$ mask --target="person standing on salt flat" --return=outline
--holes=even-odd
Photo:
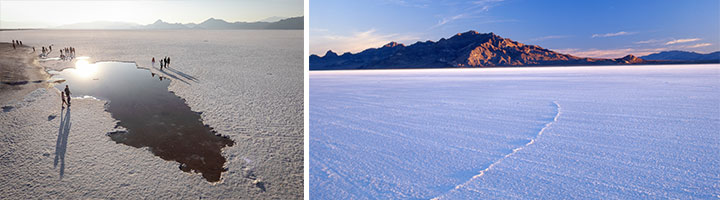
[[[63,108],[65,107],[63,106],[68,105],[69,108],[69,105],[66,100],[65,98],[66,98],[65,92],[63,91],[61,91],[61,95],[62,103],[61,108],[65,109]]]
[[[70,99],[71,101],[70,95],[71,95],[68,85],[66,85],[65,90],[64,88],[65,94],[67,97],[67,102],[68,108],[69,108],[71,104]]]

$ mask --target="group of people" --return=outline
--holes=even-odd
[[[164,57],[164,58],[160,60],[160,69],[162,70],[164,68],[168,68],[168,67],[170,64],[170,57]],[[153,66],[155,62],[155,58],[153,56],[152,60]]]
[[[60,57],[62,60],[69,59],[73,59],[75,56],[75,51],[74,47],[67,47],[60,50]]]
[[[47,48],[43,46],[42,48],[41,46],[41,50],[42,54],[40,54],[40,57],[46,57],[52,50],[52,45],[48,46]],[[34,47],[33,48],[34,50]]]
[[[16,45],[19,46],[23,45],[22,42],[23,41],[16,40],[12,40],[13,49],[16,49]]]
[[[68,107],[69,108],[71,104],[70,101],[71,100],[70,95],[71,93],[69,89],[68,85],[66,85],[64,91],[61,91],[62,99],[62,107],[64,110],[64,106],[67,105]]]

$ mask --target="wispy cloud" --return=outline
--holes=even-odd
[[[327,50],[331,50],[339,54],[346,52],[356,53],[366,49],[379,47],[389,42],[394,41],[404,43],[413,42],[419,40],[420,37],[410,34],[384,34],[378,33],[376,29],[370,29],[370,30],[359,32],[354,32],[350,34],[341,35],[329,33],[311,37],[311,54],[323,55]]]
[[[531,39],[527,40],[532,42],[548,40],[553,39],[558,39],[567,38],[571,36],[565,35],[548,35],[550,36],[545,36]]]
[[[410,2],[406,0],[387,0],[387,2],[393,4],[401,6],[410,7],[421,8],[425,8],[429,7],[428,2],[425,1],[419,2],[412,1]]]
[[[691,49],[693,49],[715,45],[712,43],[700,43],[689,45],[675,45],[677,44],[698,41],[702,39],[696,38],[689,38],[687,39],[665,39],[656,39],[634,42],[636,44],[641,44],[634,47],[627,48],[609,49],[556,49],[555,51],[581,57],[600,58],[618,58],[630,54],[637,56],[642,56],[663,51],[674,50],[696,51]],[[656,44],[654,45],[649,45],[650,47],[646,44]]]
[[[633,48],[622,48],[620,49],[584,49],[586,50],[580,49],[556,49],[555,51],[563,53],[581,57],[600,58],[618,58],[623,57],[629,54],[632,54],[636,56],[642,56],[662,51],[669,50],[666,48],[639,48],[641,49]]]
[[[310,28],[310,32],[326,32],[330,31],[328,29],[320,28]]]
[[[476,0],[478,1],[474,1],[471,3],[478,5],[486,5],[492,3],[501,2],[505,0]]]
[[[682,39],[672,40],[665,43],[667,45],[675,44],[679,43],[683,43],[690,42],[698,41],[701,39],[699,38],[690,38],[686,39]]]
[[[461,19],[466,15],[464,14],[460,14],[450,17],[444,18],[438,22],[438,23],[431,27],[431,29],[433,29],[444,25],[448,23],[456,20]]]
[[[693,42],[703,40],[699,38],[693,38],[677,39],[667,38],[665,39],[651,39],[642,41],[632,42],[635,44],[645,45],[664,46],[673,45],[677,44]],[[708,43],[701,43],[703,44],[699,44],[688,46],[678,46],[675,48],[694,48],[708,46],[712,44]]]
[[[697,48],[702,47],[709,46],[713,45],[710,43],[699,43],[701,44],[689,45],[691,46],[686,46],[686,48]]]
[[[451,15],[448,15],[439,20],[436,24],[430,27],[430,29],[434,29],[445,25],[453,22],[457,20],[471,18],[477,18],[481,13],[488,12],[491,8],[495,6],[500,2],[505,0],[479,0],[477,1],[473,1],[468,4],[467,2],[457,4],[455,3],[449,4],[453,7],[460,7],[460,11],[455,13]]]
[[[504,1],[505,0],[481,0],[477,1],[474,1],[471,3],[475,5],[469,7],[470,10],[474,10],[478,9],[483,12],[486,12],[490,10],[496,3]]]
[[[635,34],[635,32],[631,32],[621,31],[620,32],[612,33],[598,34],[594,34],[590,37],[592,38],[603,37],[613,37],[626,35],[630,35]]]
[[[657,43],[661,41],[662,40],[653,39],[649,39],[651,40],[647,40],[634,42],[632,43],[636,44],[648,44]]]

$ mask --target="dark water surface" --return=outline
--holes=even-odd
[[[211,127],[204,125],[199,113],[193,112],[183,99],[168,91],[170,80],[151,73],[148,69],[138,69],[134,63],[114,62],[101,62],[89,64],[82,60],[77,60],[76,68],[66,69],[53,77],[67,80],[55,86],[63,92],[65,85],[69,85],[72,97],[79,97],[90,96],[108,101],[106,109],[115,119],[119,120],[117,125],[128,130],[107,133],[115,142],[139,148],[148,147],[151,152],[162,159],[180,162],[179,168],[186,172],[194,171],[200,173],[207,181],[214,182],[219,181],[222,172],[228,170],[223,167],[226,160],[221,153],[222,148],[234,145],[233,141],[216,133]]]

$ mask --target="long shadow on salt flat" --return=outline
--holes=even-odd
[[[180,71],[173,68],[167,68],[167,70],[175,73],[185,78],[194,82],[198,82],[198,79],[193,76]]]
[[[207,181],[214,182],[220,180],[222,172],[227,170],[224,166],[226,160],[222,155],[222,148],[234,145],[233,141],[216,133],[211,127],[203,124],[200,114],[191,110],[184,100],[168,90],[170,80],[145,69],[138,69],[134,63],[112,62],[102,62],[94,64],[87,64],[71,69],[63,70],[57,77],[68,80],[55,86],[59,89],[63,89],[68,84],[73,96],[90,96],[108,101],[105,109],[118,121],[117,126],[126,130],[107,133],[115,142],[139,148],[146,147],[155,155],[165,160],[178,161],[180,170],[187,172],[199,172]]]
[[[161,70],[158,68],[152,67],[154,68],[158,70],[158,71],[162,73],[167,77],[169,77],[175,80],[177,80],[189,85],[190,85],[190,83],[180,78],[173,74],[168,73],[162,70]],[[154,74],[153,75],[154,77]]]
[[[198,79],[193,76],[187,74],[183,72],[173,69],[164,67],[162,70],[154,65],[152,67],[159,71],[161,73],[175,80],[178,80],[189,85],[191,84],[177,76],[178,75],[183,77],[187,79],[196,83],[198,82]],[[173,72],[176,74],[168,73],[169,72],[167,71]]]
[[[60,124],[58,131],[58,137],[56,142],[56,146],[54,163],[54,167],[57,167],[60,163],[60,179],[62,179],[64,175],[65,163],[65,156],[67,148],[68,139],[71,125],[70,117],[71,115],[70,108],[68,107],[63,115],[62,109],[60,119],[61,119]]]

